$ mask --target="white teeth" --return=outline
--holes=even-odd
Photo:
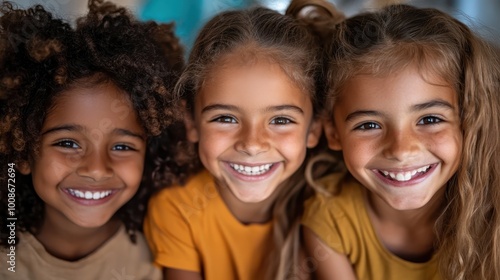
[[[380,170],[380,172],[385,175],[383,176],[389,177],[394,180],[403,182],[405,181],[409,181],[414,176],[418,174],[416,173],[423,173],[427,172],[430,168],[430,164],[426,166],[422,167],[415,170],[403,172],[390,172],[382,170]]]
[[[397,173],[396,178],[396,180],[401,181],[405,181],[404,173]]]
[[[85,194],[85,199],[91,199],[93,196],[91,192],[90,191],[86,191]]]
[[[236,171],[239,173],[249,176],[254,176],[263,174],[267,172],[271,168],[273,164],[266,164],[258,166],[245,166],[243,165],[230,163],[229,165]]]
[[[90,200],[98,200],[108,196],[113,192],[111,190],[103,191],[98,191],[94,192],[88,191],[83,191],[72,189],[68,189],[68,191],[71,195],[76,197],[79,198]]]

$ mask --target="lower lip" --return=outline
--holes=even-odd
[[[63,189],[63,193],[65,193],[71,200],[76,202],[79,204],[86,206],[95,206],[99,205],[104,204],[113,198],[118,192],[119,191],[112,191],[112,193],[105,197],[100,199],[95,200],[93,199],[87,199],[81,198],[71,195],[67,189]]]
[[[376,176],[385,183],[396,187],[407,187],[415,185],[420,183],[425,180],[433,173],[437,166],[437,164],[434,164],[430,166],[429,170],[425,173],[415,177],[407,181],[398,181],[390,179],[384,176],[377,170],[373,170]]]
[[[243,181],[251,182],[258,181],[266,180],[267,179],[274,174],[275,171],[277,170],[281,163],[274,163],[267,172],[264,173],[259,175],[255,175],[251,176],[240,173],[233,169],[229,164],[230,163],[225,163],[227,170],[228,168],[231,174],[232,174],[239,179]]]

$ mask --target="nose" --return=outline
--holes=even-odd
[[[238,139],[235,144],[235,149],[239,152],[252,156],[268,151],[270,149],[269,136],[268,132],[266,131],[265,127],[259,127],[259,125],[246,125],[242,127],[238,134]]]
[[[384,156],[389,159],[399,161],[404,161],[411,158],[415,157],[419,153],[421,149],[421,141],[416,132],[411,129],[393,129],[388,133],[387,133],[385,141]]]
[[[77,174],[80,176],[89,178],[95,181],[100,181],[105,180],[113,176],[113,171],[110,164],[110,160],[107,153],[103,151],[95,149],[85,154],[81,159],[77,168]]]

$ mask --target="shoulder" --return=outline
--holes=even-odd
[[[80,270],[93,268],[95,274],[88,274],[89,279],[107,279],[112,275],[118,274],[134,276],[138,279],[161,279],[161,271],[153,263],[153,258],[148,246],[141,232],[136,232],[136,243],[132,243],[124,225],[122,225],[116,234],[112,237],[96,251],[82,260],[76,262]]]
[[[167,187],[152,196],[150,200],[150,205],[161,205],[165,203],[172,203],[176,204],[183,203],[190,203],[204,197],[212,197],[218,195],[213,178],[208,171],[204,170],[190,177],[185,185],[176,185]]]
[[[215,185],[213,178],[209,172],[205,170],[203,170],[190,178],[185,185],[181,186],[178,185],[165,188],[151,197],[149,202],[148,213],[148,217],[158,217],[157,221],[164,220],[165,216],[171,217],[175,216],[179,216],[185,219],[192,218],[193,211],[197,213],[203,210],[207,210],[207,205],[216,203],[221,199]]]
[[[327,176],[317,181],[317,184],[324,187],[328,194],[317,193],[305,202],[305,210],[302,219],[302,224],[310,229],[328,245],[336,251],[344,254],[350,251],[354,243],[359,230],[366,221],[365,208],[363,200],[363,187],[349,175],[336,173]]]
[[[327,194],[317,193],[306,201],[306,208],[315,208],[316,211],[321,209],[321,210],[329,212],[338,218],[351,213],[360,207],[364,207],[362,202],[363,198],[363,187],[347,173],[333,173],[319,179],[316,183],[317,185],[327,191]]]
[[[0,279],[103,279],[111,279],[117,274],[121,274],[133,276],[137,279],[161,279],[161,271],[153,265],[151,254],[145,241],[142,234],[138,233],[137,243],[132,243],[123,224],[118,231],[98,249],[89,255],[77,261],[68,261],[56,258],[48,253],[45,249],[42,244],[38,242],[34,236],[28,233],[24,233],[20,234],[20,240],[15,249],[15,272],[4,275],[0,274]]]

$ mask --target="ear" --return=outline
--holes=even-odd
[[[337,129],[334,123],[334,120],[330,118],[325,118],[323,121],[323,126],[326,138],[328,143],[328,147],[333,150],[338,151],[342,150],[342,146],[340,140],[339,134]]]
[[[31,169],[28,161],[23,161],[18,164],[17,165],[17,169],[21,174],[25,175],[29,175],[31,173]]]
[[[314,119],[311,124],[309,130],[307,137],[306,144],[307,148],[311,148],[315,147],[318,143],[322,132],[321,121],[318,119]]]
[[[199,141],[199,137],[198,130],[195,124],[193,116],[190,111],[187,107],[185,102],[183,99],[182,103],[184,110],[183,118],[186,129],[186,136],[187,140],[193,143],[197,143]]]

